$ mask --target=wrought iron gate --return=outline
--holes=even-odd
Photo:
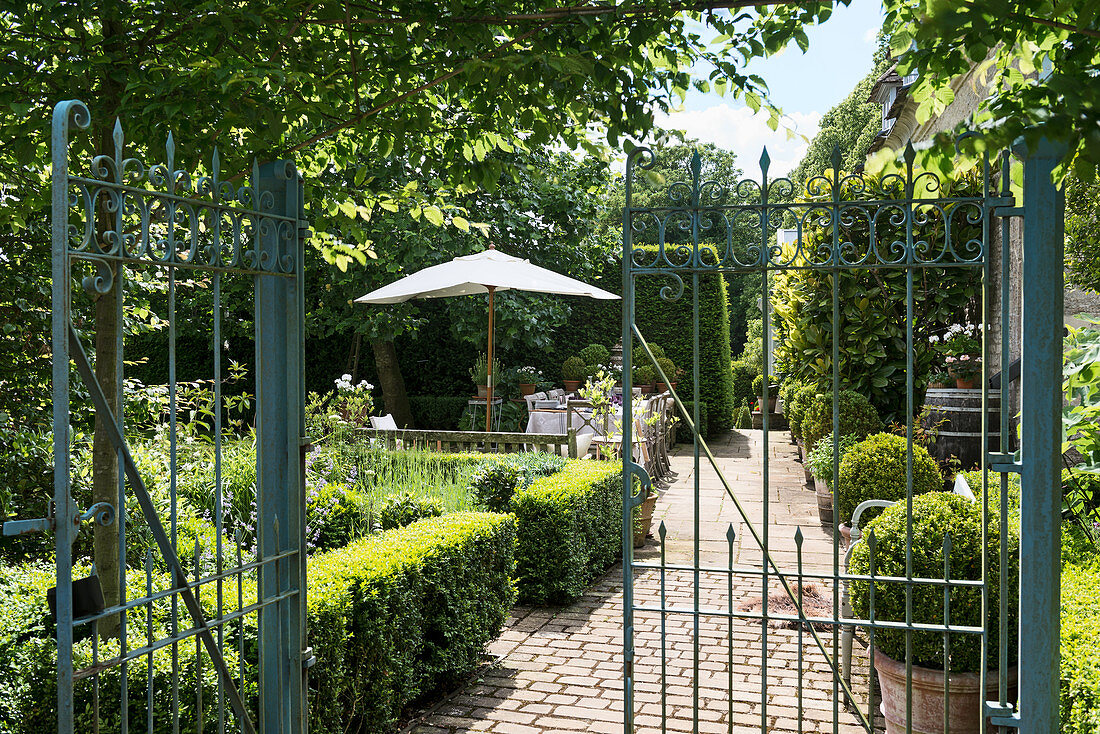
[[[767,151],[760,160],[762,176],[728,187],[703,179],[699,154],[693,158],[689,181],[673,184],[649,206],[634,205],[637,171],[654,166],[654,152],[640,147],[627,157],[623,225],[623,348],[624,415],[632,415],[632,350],[640,346],[662,381],[671,385],[635,320],[635,289],[639,278],[660,278],[665,301],[679,300],[689,286],[693,317],[691,411],[673,390],[677,409],[693,439],[693,546],[690,562],[669,562],[662,523],[660,556],[638,560],[632,546],[632,517],[651,479],[624,451],[623,511],[625,732],[666,730],[675,709],[678,730],[705,731],[880,731],[884,724],[873,674],[875,631],[904,636],[902,715],[891,726],[912,729],[912,639],[916,633],[942,635],[945,657],[953,639],[978,639],[981,653],[980,706],[969,722],[977,732],[984,716],[1000,727],[1049,732],[1058,727],[1058,637],[1062,295],[1062,202],[1049,178],[1059,152],[1044,142],[978,162],[974,192],[953,195],[935,174],[914,168],[914,149],[904,151],[898,173],[879,178],[839,172],[840,154],[834,151],[834,170],[799,187],[786,179],[769,180]],[[875,535],[852,540],[870,545],[870,572],[849,573],[840,534],[828,527],[829,562],[815,568],[802,558],[810,527],[779,536],[771,521],[775,502],[770,456],[788,440],[777,440],[765,408],[760,438],[760,480],[752,493],[725,476],[700,430],[700,279],[720,273],[754,273],[761,277],[764,304],[769,301],[770,273],[813,270],[832,281],[831,318],[819,327],[831,332],[831,374],[823,389],[832,392],[832,431],[839,435],[840,345],[844,321],[839,282],[844,271],[901,271],[906,279],[904,400],[905,472],[905,573],[875,576]],[[981,507],[981,572],[979,578],[919,577],[913,573],[913,451],[919,384],[914,361],[914,276],[929,268],[970,268],[980,273],[982,354],[982,482],[973,490]],[[1022,379],[1018,388],[1000,379],[1000,425],[988,425],[989,375],[1010,364],[1010,323],[1022,315],[1010,309],[1010,218],[1023,217]],[[737,508],[741,530],[730,524],[722,537],[700,538],[700,495],[716,491]],[[1018,512],[1020,520],[1020,580],[994,575],[992,568],[1004,568],[1010,550],[1004,530]],[[916,619],[912,602],[916,588],[943,589],[943,620]],[[904,620],[876,618],[875,592],[892,586],[904,596]],[[951,619],[952,604],[961,592],[981,595],[981,616],[967,626]],[[861,582],[871,590],[867,620],[852,613],[847,603],[847,586]],[[844,654],[853,636],[866,643],[871,661],[854,674]],[[1009,438],[1017,433],[1008,407],[1017,394],[1021,400],[1020,451],[1012,453]],[[734,227],[747,220],[758,235],[746,249],[735,248]],[[826,610],[808,612],[805,595],[809,583],[822,586]],[[1020,473],[1024,489],[1020,508],[1009,506],[1008,474]],[[1023,161],[1024,203],[1018,207],[1011,192],[1011,171]],[[729,548],[721,563],[701,559],[701,542]],[[1009,654],[1007,626],[1020,624],[1018,654]],[[833,443],[832,487],[839,486],[839,448]],[[775,236],[782,226],[794,229],[794,241],[784,246]],[[759,594],[755,607],[736,604],[748,591]],[[995,597],[1000,610],[998,629],[989,629]],[[958,726],[944,700],[942,725]],[[625,420],[623,442],[630,446],[634,425]],[[1014,596],[1019,602],[1019,619],[1011,617],[1008,604]],[[936,237],[921,236],[921,227],[932,222]],[[703,470],[715,475],[709,487],[700,485]],[[771,355],[765,350],[764,375],[772,373]],[[950,557],[951,537],[945,537],[942,558]],[[769,332],[769,309],[763,308],[764,334]],[[756,663],[743,664],[749,644]],[[646,231],[649,247],[635,244]],[[780,634],[772,624],[792,626]],[[751,517],[750,502],[763,517]]]
[[[113,151],[92,157],[85,172],[69,172],[70,132],[88,128],[92,117],[82,101],[61,101],[54,110],[52,147],[53,357],[55,487],[53,516],[27,525],[55,531],[58,731],[91,730],[191,731],[305,732],[305,670],[311,658],[306,646],[303,463],[303,245],[306,235],[301,177],[289,160],[253,166],[251,186],[238,186],[222,178],[217,150],[201,178],[177,167],[174,140],[168,135],[165,162],[149,166],[126,154],[122,125],[116,120]],[[92,298],[116,290],[118,336],[118,395],[124,396],[122,338],[128,277],[138,275],[167,292],[168,396],[166,413],[168,496],[152,493],[135,461],[122,414],[115,415],[86,355],[74,314],[88,299],[72,288],[77,280]],[[177,297],[184,281],[211,293],[209,334],[213,368],[207,454],[212,463],[213,538],[185,529],[188,519],[177,491],[186,457],[177,374]],[[246,318],[254,319],[256,375],[254,531],[226,527],[231,498],[225,494],[223,320],[242,317],[222,305],[224,289],[234,282],[246,295]],[[81,511],[73,497],[71,361],[118,456],[118,499]],[[82,524],[92,519],[118,528],[119,600],[106,608],[74,609],[72,546]],[[139,530],[151,536],[144,557],[132,550]],[[101,639],[99,627],[109,620],[119,628],[113,639]]]

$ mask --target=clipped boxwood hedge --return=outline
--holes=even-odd
[[[310,728],[315,731],[383,732],[391,729],[409,703],[460,680],[476,668],[486,644],[497,637],[514,601],[513,574],[516,524],[512,516],[487,513],[453,513],[359,540],[343,549],[315,557],[310,561],[308,593],[310,640],[319,661],[310,672],[311,693]]]
[[[590,582],[601,574],[621,556],[621,486],[621,466],[616,462],[571,460],[562,471],[536,480],[531,486],[516,493],[511,502],[517,525],[516,582],[521,602],[539,604],[565,604],[578,598]]]
[[[903,436],[878,432],[846,450],[839,466],[839,487],[835,494],[835,504],[840,521],[849,523],[857,506],[867,500],[876,499],[896,501],[905,499],[907,492],[906,470],[907,458],[907,441]],[[943,480],[937,465],[923,446],[913,444],[912,491],[914,496],[943,489]],[[878,514],[876,507],[861,515],[861,522],[865,522]]]
[[[913,578],[944,579],[944,537],[951,535],[950,570],[952,580],[976,580],[982,577],[982,504],[952,493],[933,492],[913,498],[912,557]],[[906,503],[898,502],[869,524],[876,536],[875,576],[906,577]],[[996,669],[999,646],[999,587],[1002,570],[998,553],[999,521],[991,512],[988,530],[988,607],[991,611],[987,622],[990,671]],[[944,588],[927,584],[914,584],[911,591],[913,623],[943,624]],[[905,582],[875,581],[875,620],[904,622],[906,618]],[[950,617],[952,625],[982,627],[982,596],[979,588],[953,588],[950,593]],[[980,670],[981,640],[978,635],[959,633],[950,637],[950,665],[952,672],[974,672]],[[943,670],[943,633],[916,631],[912,633],[912,665]],[[905,661],[906,637],[904,630],[878,629],[875,635],[875,647],[895,660]],[[1019,525],[1011,518],[1007,524],[1007,549],[1009,590],[1019,576]],[[1014,591],[1008,598],[1008,635],[1009,665],[1014,665],[1018,641],[1019,599]],[[869,619],[869,580],[851,581],[851,604],[858,618]],[[869,544],[863,541],[854,547],[849,566],[852,574],[867,575],[870,571]]]

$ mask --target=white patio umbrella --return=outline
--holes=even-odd
[[[458,257],[446,263],[426,268],[356,299],[356,303],[392,304],[418,298],[438,298],[485,293],[489,295],[488,372],[488,393],[486,401],[486,431],[490,430],[490,419],[494,385],[493,364],[494,292],[506,290],[519,290],[551,294],[584,296],[597,299],[619,299],[620,296],[498,251],[490,244],[488,250],[471,255]]]

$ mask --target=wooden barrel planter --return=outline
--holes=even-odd
[[[925,398],[925,405],[930,408],[929,418],[932,423],[945,420],[939,428],[935,444],[929,449],[935,459],[943,461],[954,455],[959,459],[964,470],[968,470],[980,464],[982,455],[981,417],[982,409],[982,391],[978,389],[928,389]],[[1000,395],[991,391],[988,395],[988,446],[992,450],[998,450],[1000,445]]]

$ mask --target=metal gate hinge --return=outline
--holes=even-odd
[[[987,465],[990,471],[1001,473],[1022,473],[1023,462],[1017,460],[1015,453],[989,453],[987,456]]]
[[[315,665],[317,661],[317,659],[313,652],[313,647],[308,647],[300,652],[300,657],[302,668],[307,670]]]
[[[1022,729],[1022,721],[1020,712],[1014,710],[1013,704],[1001,704],[995,701],[987,701],[985,704],[985,715],[991,725],[997,727],[1010,727],[1018,729]]]
[[[44,518],[6,521],[2,525],[2,532],[3,536],[8,537],[26,535],[37,532],[50,532],[54,527],[54,518],[51,516]]]

